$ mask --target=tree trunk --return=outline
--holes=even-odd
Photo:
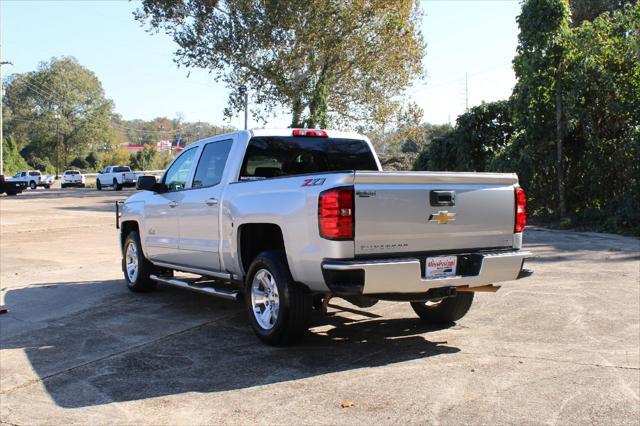
[[[562,86],[561,67],[556,74],[556,94],[555,98],[556,108],[556,160],[557,176],[558,180],[557,184],[558,194],[558,201],[559,217],[563,219],[566,215],[565,184],[564,179],[563,144],[563,141],[565,136],[566,122],[562,101]]]
[[[303,122],[302,124],[301,118],[304,107],[303,107],[301,98],[298,98],[293,101],[292,106],[292,120],[291,127],[294,128],[299,127],[303,127]]]
[[[327,127],[327,112],[328,108],[327,104],[328,90],[325,71],[324,69],[323,72],[314,88],[314,92],[310,103],[309,104],[309,117],[305,127],[312,128],[318,127],[323,128]]]

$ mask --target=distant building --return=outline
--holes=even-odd
[[[161,140],[156,143],[156,149],[160,152],[162,152],[171,151],[172,147],[172,142],[167,140]]]
[[[132,152],[130,153],[135,153],[142,150],[144,147],[144,145],[127,145],[126,147],[128,151]]]

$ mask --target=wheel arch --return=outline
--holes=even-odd
[[[130,232],[137,231],[140,237],[142,246],[142,237],[140,234],[140,227],[137,221],[133,220],[128,220],[121,222],[120,227],[121,231],[120,236],[120,247],[123,251],[125,241]]]
[[[284,235],[280,225],[272,223],[246,223],[238,226],[237,237],[238,247],[237,247],[239,266],[245,276],[252,262],[261,252],[266,251],[282,250],[285,254],[286,259],[289,264],[284,239]]]

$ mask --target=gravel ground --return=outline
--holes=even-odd
[[[206,424],[218,423],[355,424],[634,424],[640,419],[640,240],[610,235],[527,229],[524,244],[538,256],[528,264],[536,273],[526,280],[505,283],[497,294],[478,294],[469,314],[453,327],[438,329],[421,323],[406,303],[382,302],[364,311],[334,299],[327,318],[314,318],[314,328],[301,344],[287,348],[264,347],[252,333],[240,305],[162,286],[153,294],[132,294],[126,289],[119,266],[118,234],[114,227],[113,202],[131,193],[85,189],[39,190],[0,199],[1,237],[1,291],[10,313],[0,316],[0,421],[5,424],[85,424],[89,423]]]

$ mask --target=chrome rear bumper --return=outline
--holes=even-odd
[[[352,272],[348,279],[364,275],[359,283],[354,283],[358,289],[358,293],[366,295],[401,293],[423,293],[435,288],[464,286],[473,287],[518,279],[525,259],[531,256],[531,252],[520,250],[506,252],[486,253],[478,254],[480,263],[478,272],[474,275],[460,275],[452,277],[433,279],[424,279],[419,258],[386,259],[382,260],[324,261],[322,267],[326,277],[334,271],[347,273]],[[331,283],[326,283],[331,288]]]

